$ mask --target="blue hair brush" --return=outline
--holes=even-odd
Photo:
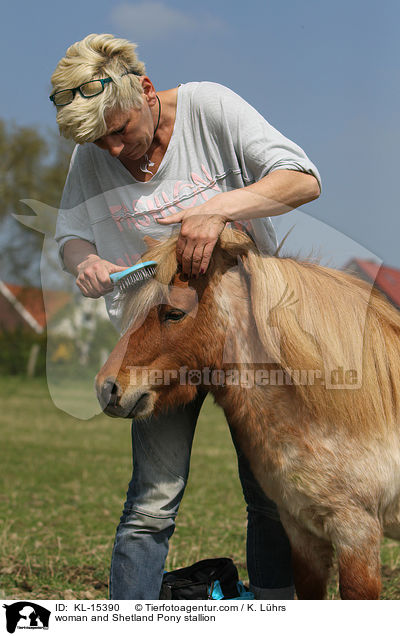
[[[154,261],[147,261],[123,270],[123,271],[110,274],[110,279],[119,290],[124,291],[139,283],[140,283],[155,276],[157,263]]]

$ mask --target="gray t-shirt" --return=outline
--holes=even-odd
[[[273,128],[255,109],[228,88],[212,82],[192,82],[179,86],[176,117],[173,133],[166,152],[156,174],[147,182],[137,181],[118,159],[93,144],[78,145],[74,150],[57,220],[56,236],[62,260],[63,246],[67,241],[76,238],[84,239],[94,244],[99,255],[110,262],[127,267],[136,263],[147,248],[143,239],[145,235],[160,240],[179,230],[179,225],[161,226],[155,219],[201,204],[219,193],[243,187],[258,181],[273,170],[290,169],[312,174],[320,181],[319,173],[302,149]],[[269,217],[234,224],[250,233],[261,251],[272,253],[276,248],[276,235]],[[104,296],[112,322],[117,323],[115,293]]]

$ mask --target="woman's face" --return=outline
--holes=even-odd
[[[154,123],[151,110],[144,94],[143,99],[143,105],[139,108],[133,108],[129,111],[124,113],[115,112],[110,114],[106,117],[107,131],[105,135],[94,142],[100,148],[108,151],[111,156],[121,159],[127,159],[136,160],[141,158],[149,149],[153,139],[154,133]]]

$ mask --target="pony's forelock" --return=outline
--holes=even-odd
[[[146,252],[140,262],[152,260],[157,262],[157,268],[155,277],[144,282],[135,285],[124,293],[121,298],[121,332],[124,333],[134,324],[142,323],[145,319],[152,307],[168,302],[168,296],[169,286],[178,268],[176,253],[176,237],[172,237],[165,242],[155,245]]]

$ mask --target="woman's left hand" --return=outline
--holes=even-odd
[[[206,272],[210,261],[213,250],[222,231],[228,219],[224,215],[219,212],[206,212],[202,209],[203,205],[170,215],[166,218],[156,219],[160,224],[165,225],[181,222],[181,229],[176,246],[178,262],[181,264],[182,272],[190,278],[195,278]]]

